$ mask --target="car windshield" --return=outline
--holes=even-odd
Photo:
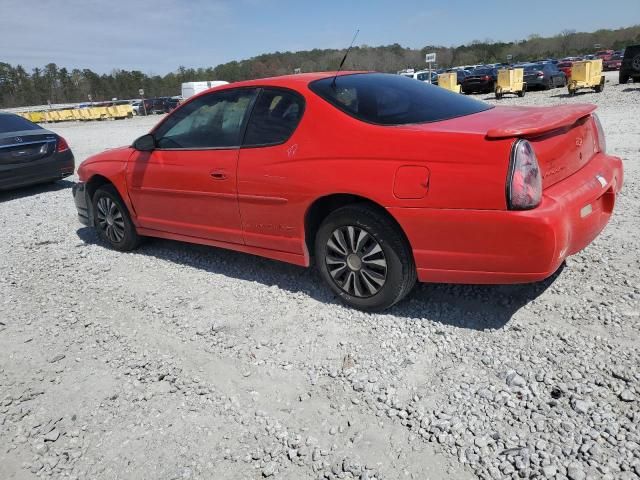
[[[563,62],[556,65],[560,68],[570,67],[572,66],[572,62]]]
[[[31,130],[37,130],[41,129],[41,127],[17,115],[9,114],[0,114],[0,134],[5,133],[24,131]]]
[[[336,78],[330,77],[312,82],[308,87],[315,93],[342,111],[362,121],[383,125],[397,125],[441,121],[484,111],[494,107],[487,104],[424,82],[417,82],[399,75],[376,73],[342,75]]]

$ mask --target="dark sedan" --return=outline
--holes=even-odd
[[[548,62],[550,63],[543,63],[529,64],[524,66],[524,79],[528,89],[539,88],[547,89],[566,86],[567,78],[564,72],[558,69],[558,68],[555,64]]]
[[[461,89],[464,94],[477,93],[479,92],[484,93],[494,92],[497,79],[497,69],[489,67],[481,67],[473,70],[464,79],[461,83]]]
[[[29,121],[15,114],[0,112],[0,190],[4,190],[29,185],[54,181],[72,175],[74,171],[74,157],[67,143],[64,138]]]

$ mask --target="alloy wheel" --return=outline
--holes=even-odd
[[[367,231],[359,227],[349,225],[340,227],[334,230],[327,242],[326,247],[325,263],[330,276],[338,287],[348,294],[356,297],[363,298],[371,297],[377,293],[384,287],[387,277],[387,262],[383,249],[375,238]]]
[[[105,234],[109,240],[115,243],[120,243],[124,239],[125,233],[125,223],[122,213],[115,202],[109,197],[103,196],[98,199],[97,206],[97,222],[100,229],[105,232]]]

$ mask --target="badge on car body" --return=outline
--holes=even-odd
[[[18,143],[22,143],[23,141],[22,137],[16,136],[18,137],[14,137],[14,140]]]

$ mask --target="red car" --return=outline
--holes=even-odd
[[[603,70],[608,71],[616,71],[620,70],[622,64],[623,56],[621,55],[612,55],[609,60],[604,60],[603,63]]]
[[[564,73],[568,81],[569,78],[570,80],[573,62],[574,61],[563,61],[557,64],[557,68]]]
[[[235,83],[209,90],[185,102],[131,146],[107,151],[87,159],[78,170],[80,182],[72,188],[81,222],[95,227],[104,241],[117,250],[135,249],[142,236],[159,237],[232,249],[305,266],[315,265],[334,292],[350,306],[376,311],[393,305],[409,293],[415,282],[512,283],[540,281],[554,273],[567,257],[585,248],[607,224],[623,182],[622,160],[606,154],[604,134],[591,104],[548,107],[495,107],[441,88],[396,75],[350,72],[334,76],[328,73],[304,74]]]
[[[602,59],[603,61],[608,60],[610,59],[613,54],[614,56],[614,50],[608,49],[607,50],[603,50],[595,52],[595,57],[598,58]]]

